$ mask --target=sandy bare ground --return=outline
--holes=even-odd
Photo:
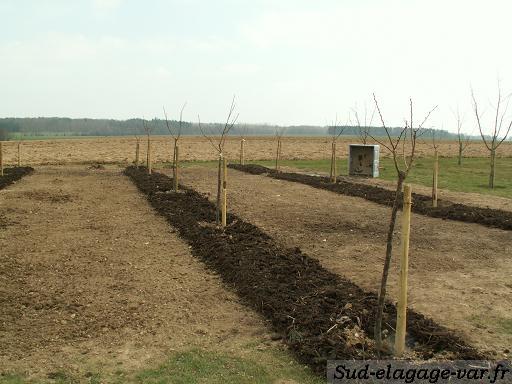
[[[26,373],[31,377],[43,377],[52,372],[65,371],[82,377],[87,370],[109,372],[120,369],[127,371],[157,365],[174,351],[187,350],[194,347],[243,355],[245,345],[269,343],[269,335],[262,319],[241,305],[235,296],[222,286],[218,277],[210,272],[189,253],[188,246],[181,241],[166,222],[152,211],[146,201],[117,167],[101,170],[88,169],[84,166],[39,168],[30,176],[0,192],[0,372]]]
[[[413,214],[411,233],[410,268],[410,303],[416,310],[432,317],[440,323],[460,332],[473,344],[484,350],[494,351],[501,357],[507,354],[512,342],[510,327],[512,320],[512,280],[512,261],[509,256],[512,249],[512,234],[507,231],[487,228],[479,225],[435,219]],[[343,196],[295,183],[230,170],[228,178],[229,209],[243,218],[263,228],[267,233],[292,247],[298,246],[308,254],[319,259],[326,268],[345,276],[366,289],[376,290],[379,284],[385,250],[385,238],[391,209],[358,198]],[[182,171],[182,181],[214,198],[216,174],[214,169],[195,167]],[[400,228],[398,226],[389,292],[392,298],[396,298],[398,269],[397,256]]]
[[[94,163],[128,163],[134,160],[136,139],[132,137],[103,137],[97,138],[45,140],[23,141],[21,147],[21,160],[24,165]],[[330,159],[330,139],[326,137],[284,137],[282,147],[282,159]],[[206,138],[185,136],[181,139],[180,150],[180,156],[185,160],[211,160],[216,159],[216,153]],[[248,137],[245,147],[246,160],[273,159],[275,152],[276,144],[272,137]],[[155,136],[152,147],[154,161],[162,162],[172,160],[172,145],[170,136]],[[240,138],[235,136],[228,138],[226,146],[226,154],[229,159],[235,159],[239,158]],[[443,156],[453,157],[457,155],[457,141],[452,141],[440,142],[439,151]],[[16,162],[17,150],[15,142],[6,142],[4,146],[4,159],[9,165]],[[488,152],[480,142],[476,142],[467,148],[465,155],[470,157],[487,156]],[[346,157],[348,144],[358,142],[357,138],[342,138],[338,141],[337,152],[341,159]],[[419,156],[431,156],[432,150],[430,142],[418,142],[417,149]],[[502,156],[512,156],[512,143],[504,143],[500,148],[498,154]],[[141,159],[146,157],[146,144],[142,138],[141,143]],[[381,148],[382,154],[386,156],[386,148]]]

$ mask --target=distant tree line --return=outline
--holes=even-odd
[[[52,118],[42,117],[38,118],[0,118],[0,140],[16,139],[26,137],[67,136],[116,136],[139,135],[144,134],[142,119],[115,120],[111,119],[77,119],[52,117]],[[275,125],[265,124],[236,124],[230,135],[237,135],[243,131],[245,136],[260,136],[275,135],[276,130],[284,128]],[[302,125],[304,126],[288,126],[285,130],[286,136],[323,136],[332,135],[334,130],[341,127],[329,127]],[[147,122],[151,128],[151,132],[156,135],[169,135],[165,120],[154,119]],[[197,123],[182,122],[183,135],[202,135],[201,131]],[[344,126],[343,136],[358,136],[361,128],[357,126]],[[436,137],[443,139],[455,139],[457,134],[442,130],[436,130]],[[222,123],[202,123],[203,129],[212,132],[217,132]],[[370,127],[372,136],[382,136],[386,133],[382,127]],[[170,128],[178,128],[179,122],[175,120],[169,120]],[[390,128],[393,134],[400,132],[402,128]],[[424,134],[429,136],[428,131]]]

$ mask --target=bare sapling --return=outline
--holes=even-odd
[[[4,172],[3,155],[3,143],[4,142],[0,141],[0,176],[4,176]]]
[[[460,113],[458,107],[455,115],[457,123],[457,129],[458,151],[458,165],[461,166],[462,164],[463,154],[470,142],[470,135],[467,135],[462,132],[462,129],[464,117],[461,117]]]
[[[492,121],[492,129],[490,135],[486,135],[482,122],[482,114],[480,114],[478,104],[473,90],[471,90],[471,94],[473,103],[473,107],[476,118],[477,124],[482,140],[484,143],[490,154],[490,170],[488,188],[493,189],[495,185],[496,151],[499,147],[507,138],[512,127],[512,116],[507,126],[505,120],[507,117],[508,108],[511,94],[503,97],[500,84],[498,81],[498,94],[496,104],[494,107],[495,111]]]
[[[361,122],[357,108],[357,107],[352,109],[356,122],[358,129],[359,139],[363,145],[367,145],[370,134],[371,128],[376,110],[376,108],[374,107],[370,116],[369,117],[368,110],[367,106],[365,102],[364,111],[364,118]]]
[[[226,192],[225,204],[220,203],[223,189],[227,189],[227,178],[225,178],[227,167],[225,172],[224,170],[224,160],[225,156],[224,149],[227,136],[237,121],[239,115],[235,113],[236,106],[235,99],[235,95],[233,97],[226,121],[223,127],[219,127],[216,135],[212,131],[207,132],[207,128],[202,126],[200,118],[198,115],[198,126],[203,136],[207,139],[218,154],[217,186],[216,207],[216,224],[225,227],[226,223],[221,222],[221,204],[227,208],[227,194]]]
[[[280,170],[280,163],[282,152],[282,138],[284,134],[286,129],[285,127],[280,127],[282,128],[276,128],[275,135],[275,139],[277,143],[276,149],[275,164],[275,169],[278,173]]]
[[[178,192],[179,188],[179,141],[182,133],[183,117],[183,112],[186,106],[186,101],[182,107],[180,111],[180,118],[177,130],[174,129],[171,124],[169,124],[168,118],[164,107],[163,109],[167,128],[174,140],[172,168],[173,172],[173,187],[175,192]]]
[[[143,118],[142,123],[143,121],[143,127],[146,133],[147,137],[147,157],[146,161],[147,165],[147,170],[148,174],[152,174],[152,168],[151,139],[151,130],[149,126],[145,121]]]
[[[392,137],[392,132],[386,125],[375,94],[373,94],[374,103],[381,122],[386,135],[383,139],[375,137],[369,134],[371,138],[388,150],[392,157],[394,166],[397,174],[397,183],[386,240],[386,251],[381,281],[376,312],[375,335],[376,347],[379,354],[383,350],[382,335],[382,329],[383,315],[386,297],[388,276],[392,256],[394,232],[396,222],[397,212],[399,208],[403,184],[413,164],[416,154],[416,146],[418,139],[423,133],[423,126],[437,106],[428,112],[422,123],[415,127],[413,119],[413,104],[412,99],[409,100],[410,108],[410,115],[409,120],[406,120],[404,126],[400,131],[397,137]]]
[[[438,150],[439,144],[438,140],[436,136],[436,131],[433,129],[431,129],[432,139],[432,146],[434,153],[432,185],[432,205],[434,208],[438,206],[438,186],[439,164],[439,155]]]
[[[343,133],[346,127],[347,126],[340,126],[338,120],[337,115],[331,127],[331,150],[330,173],[330,181],[336,184],[338,171],[337,170],[337,161],[336,148],[337,140]]]
[[[17,166],[20,167],[21,167],[21,141],[18,141],[17,146]]]
[[[135,165],[138,169],[140,161],[140,137],[137,135],[135,135],[136,139],[135,156],[135,162],[134,160]]]
[[[240,158],[239,162],[241,166],[245,165],[245,145],[247,133],[247,125],[244,124],[239,130],[240,142]]]

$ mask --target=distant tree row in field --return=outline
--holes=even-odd
[[[0,118],[0,140],[28,137],[63,136],[113,136],[144,135],[142,119],[117,120],[109,119],[88,119],[54,118],[39,117],[41,118]],[[235,126],[231,132],[232,135],[237,135],[243,131],[245,136],[273,136],[277,129],[284,128],[273,125],[263,124],[246,124],[240,123]],[[288,126],[285,131],[287,136],[321,136],[332,135],[334,127],[302,125],[304,126]],[[150,126],[153,135],[169,135],[169,128],[164,119],[154,119],[147,122]],[[197,123],[182,122],[182,129],[183,135],[201,135],[202,133]],[[360,126],[344,126],[343,136],[358,136],[360,132]],[[209,132],[216,132],[224,125],[220,123],[202,123],[203,129]],[[457,135],[443,130],[436,130],[437,138],[456,139]],[[373,136],[382,136],[386,134],[382,127],[372,127],[371,131]],[[177,129],[180,121],[168,120],[171,129]],[[390,128],[398,132],[403,128]]]

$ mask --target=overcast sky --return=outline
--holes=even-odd
[[[337,115],[347,121],[349,110],[357,106],[362,117],[365,103],[372,109],[371,93],[376,93],[388,125],[401,125],[408,112],[408,98],[413,97],[418,121],[434,105],[440,105],[429,124],[452,131],[454,120],[451,110],[459,107],[466,115],[465,130],[473,131],[475,117],[471,114],[470,89],[472,85],[490,120],[490,102],[496,98],[497,79],[501,78],[503,91],[512,91],[512,58],[510,20],[512,5],[511,1],[425,0],[381,1],[361,0],[168,0],[32,0],[0,0],[0,117],[59,116],[101,118],[162,117],[162,104],[175,119],[182,102],[188,102],[184,118],[195,121],[199,112],[203,121],[223,121],[232,96],[236,94],[241,122],[326,125]]]

